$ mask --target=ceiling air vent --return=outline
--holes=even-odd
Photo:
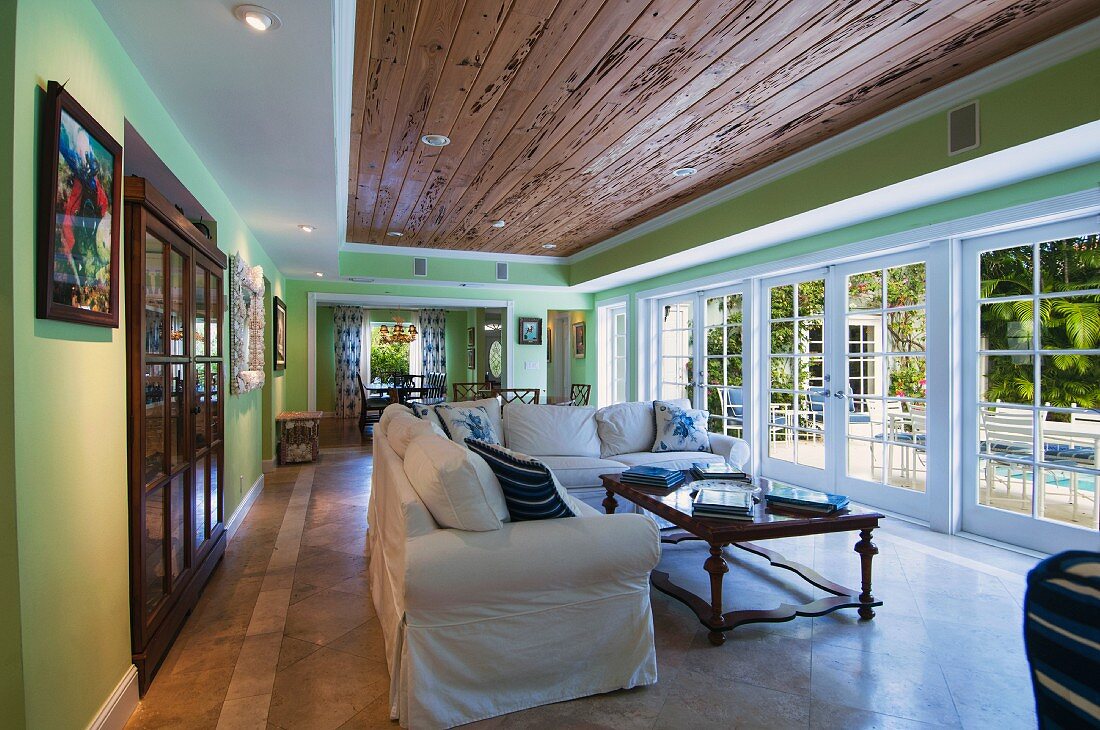
[[[427,258],[419,257],[415,257],[413,260],[413,276],[423,277],[427,276]]]
[[[507,281],[509,277],[509,265],[505,262],[496,262],[496,279],[499,281]]]
[[[949,149],[949,155],[954,155],[977,148],[980,144],[979,133],[979,110],[977,100],[949,111],[948,115]]]

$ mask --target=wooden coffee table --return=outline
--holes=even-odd
[[[660,591],[682,602],[695,611],[701,623],[709,629],[709,641],[716,646],[725,642],[725,632],[744,624],[763,622],[785,622],[800,616],[821,616],[843,608],[857,608],[861,619],[870,620],[875,616],[874,608],[883,604],[871,594],[872,557],[879,552],[870,537],[884,515],[852,508],[828,516],[785,510],[767,506],[762,495],[751,522],[692,516],[693,480],[689,473],[686,482],[672,491],[624,484],[618,475],[601,476],[607,495],[602,504],[608,514],[616,512],[619,496],[666,520],[679,529],[662,531],[661,542],[674,544],[690,540],[701,540],[709,544],[709,555],[702,565],[710,578],[710,601],[674,583],[667,572],[653,570],[650,583]],[[833,595],[800,605],[783,604],[771,610],[742,610],[723,612],[723,577],[729,570],[721,548],[732,546],[768,559],[772,566],[792,571],[807,582]],[[854,548],[861,561],[861,590],[851,589],[828,580],[809,567],[789,560],[780,554],[748,541],[812,535],[859,530],[860,537]],[[761,479],[761,493],[766,494],[769,481]]]

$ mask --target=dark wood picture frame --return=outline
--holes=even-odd
[[[470,326],[467,330],[467,348],[475,348],[475,328]]]
[[[282,371],[286,369],[286,325],[287,311],[285,302],[277,296],[273,296],[273,371]]]
[[[585,322],[577,322],[572,325],[573,333],[573,346],[574,358],[581,359],[586,357],[586,326]]]
[[[552,332],[552,328],[547,324],[546,331],[546,341],[547,361],[548,363],[552,362],[553,343]]]
[[[115,328],[119,327],[119,268],[122,210],[122,147],[57,81],[49,81],[42,111],[39,165],[37,288],[37,317]],[[61,129],[63,112],[112,158],[110,188],[101,192],[109,207],[111,224],[109,249],[107,311],[98,311],[58,301],[55,291],[57,276],[55,253],[58,245],[57,206],[59,178]]]
[[[474,348],[467,348],[467,357],[466,366],[468,370],[474,370],[476,367],[476,353]]]
[[[523,345],[541,345],[543,342],[543,320],[540,318],[528,317],[520,317],[518,321],[518,344]],[[533,328],[533,334],[529,334],[528,326]]]

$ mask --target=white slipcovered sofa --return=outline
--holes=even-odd
[[[696,462],[726,462],[739,468],[748,462],[750,454],[748,443],[741,439],[720,434],[710,434],[710,452],[690,451],[652,452],[656,434],[653,402],[632,402],[618,404],[599,409],[511,403],[503,408],[503,428],[507,447],[536,457],[550,468],[563,486],[580,498],[590,500],[603,494],[599,477],[604,474],[620,473],[631,466],[644,465],[675,469],[688,469]],[[682,408],[689,408],[689,402],[685,399],[668,402]]]
[[[398,451],[408,447],[390,438],[389,430],[398,431],[395,418],[383,419],[375,429],[372,492],[368,509],[371,594],[384,635],[390,680],[390,712],[403,726],[417,728],[450,727],[539,705],[657,682],[648,576],[661,555],[655,522],[639,514],[604,515],[573,498],[567,502],[578,517],[502,524],[500,529],[480,532],[441,528],[413,487]]]

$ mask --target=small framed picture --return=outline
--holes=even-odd
[[[56,81],[49,81],[42,113],[39,166],[39,195],[37,317],[111,327],[119,326],[119,264],[122,176],[122,148],[90,114]]]
[[[467,354],[467,362],[466,366],[468,370],[473,370],[476,366],[475,348],[468,348],[466,352]]]
[[[586,326],[584,322],[573,323],[573,350],[575,358],[584,358],[586,355]]]
[[[519,320],[519,337],[518,344],[525,345],[541,345],[543,341],[543,320],[540,318],[527,318],[521,317]]]
[[[276,295],[273,299],[273,340],[274,346],[273,369],[277,371],[286,370],[286,322],[287,312],[285,303]]]
[[[552,362],[552,354],[553,350],[552,337],[552,328],[548,325],[546,329],[546,340],[547,344],[546,348],[547,354],[547,363]]]
[[[475,348],[475,328],[471,327],[467,329],[467,348]]]

